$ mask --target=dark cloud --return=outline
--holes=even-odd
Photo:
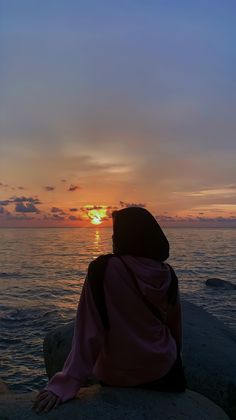
[[[10,213],[9,211],[6,216],[6,220],[11,221],[20,221],[24,220],[22,221],[28,220],[26,221],[35,220],[37,219],[32,217],[25,214],[15,215]]]
[[[68,217],[69,220],[74,221],[78,220],[79,219],[75,216],[72,216],[72,215]]]
[[[129,203],[121,201],[120,200],[120,205],[122,208],[133,207],[140,207],[145,208],[146,206],[146,204],[142,203]]]
[[[5,212],[5,211],[4,207],[1,207],[0,205],[0,214],[6,213]]]
[[[107,214],[108,219],[109,218],[112,218],[112,213],[117,210],[118,210],[118,207],[116,206],[108,206],[106,210]]]
[[[73,212],[77,212],[79,210],[76,208],[70,208],[69,211]]]
[[[55,189],[55,187],[53,186],[44,186],[43,188],[47,191],[54,191]]]
[[[52,207],[51,209],[51,213],[63,215],[67,215],[66,214],[61,208],[56,207]]]
[[[100,210],[106,208],[106,207],[98,205],[92,205],[90,206],[82,207],[81,206],[79,210],[83,213],[86,213],[87,215],[88,211],[95,210]]]
[[[61,215],[57,214],[53,214],[53,219],[59,221],[64,221],[65,219],[65,217]]]
[[[16,196],[12,197],[11,196],[10,201],[13,203],[29,203],[37,205],[38,204],[42,204],[42,202],[37,198],[39,197],[24,197],[26,196],[18,197],[14,197]]]
[[[68,181],[65,179],[61,179],[62,184],[63,183],[66,183]]]
[[[2,206],[6,206],[10,204],[12,202],[9,200],[2,200],[4,201],[0,201],[0,205]]]
[[[24,190],[26,189],[22,186],[18,186],[17,189],[20,190]]]
[[[93,205],[94,206],[90,205],[92,206],[80,207],[78,210],[83,214],[89,217],[89,212],[95,210],[104,210],[106,214],[106,215],[102,216],[102,220],[105,221],[111,218],[112,216],[112,212],[118,209],[118,207],[116,206],[111,206]]]
[[[29,203],[29,202],[25,204],[20,202],[21,203],[17,203],[15,207],[15,211],[19,213],[40,213],[39,209],[32,203]]]
[[[215,217],[191,216],[191,215],[184,217],[177,216],[163,215],[156,215],[155,217],[158,222],[166,224],[170,223],[171,224],[183,225],[188,224],[186,225],[191,226],[191,224],[201,223],[206,224],[228,224],[232,222],[236,222],[236,216],[225,217],[221,216]]]
[[[71,184],[69,188],[68,187],[68,191],[72,192],[75,191],[79,189],[80,189],[82,188],[76,185]]]

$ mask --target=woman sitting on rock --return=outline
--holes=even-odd
[[[34,407],[38,412],[47,411],[70,399],[74,398],[80,388],[85,385],[88,378],[93,373],[103,386],[152,388],[160,391],[183,392],[186,387],[181,358],[182,329],[181,308],[177,278],[172,267],[163,262],[169,257],[169,244],[157,221],[146,209],[139,207],[130,207],[113,212],[113,254],[99,257],[89,265],[88,273],[83,287],[77,312],[72,347],[62,371],[54,375],[44,390],[37,395]]]

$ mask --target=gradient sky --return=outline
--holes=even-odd
[[[236,104],[236,4],[234,0],[175,1],[163,0],[105,0],[49,0],[41,2],[34,0],[0,0],[0,226],[83,226],[90,223],[89,211],[96,210],[107,225],[113,209],[132,204],[142,204],[152,211],[163,225],[236,226],[236,120],[235,116]]]

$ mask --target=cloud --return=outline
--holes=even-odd
[[[15,207],[15,211],[19,213],[40,213],[40,210],[32,203],[26,203],[26,204],[19,202],[21,203],[17,203]]]
[[[18,186],[17,189],[20,190],[25,190],[25,187],[21,186]]]
[[[184,226],[184,225],[188,226],[195,225],[207,226],[209,225],[226,226],[229,224],[235,223],[236,221],[236,216],[222,217],[224,216],[210,217],[204,217],[202,212],[201,211],[200,216],[194,216],[190,215],[185,217],[167,215],[163,214],[157,215],[155,217],[158,222],[168,225]]]
[[[76,208],[70,208],[69,211],[73,212],[77,212],[79,210]]]
[[[63,215],[67,215],[66,214],[63,210],[63,209],[56,207],[52,207],[51,209],[51,213]]]
[[[82,188],[76,185],[71,184],[69,188],[68,187],[68,191],[72,192],[75,191],[79,189],[80,189]]]
[[[4,201],[0,201],[0,206],[7,206],[12,202],[9,200],[2,200]]]
[[[42,204],[42,202],[37,198],[39,197],[24,197],[26,196],[18,197],[14,197],[16,196],[12,197],[11,196],[10,201],[13,203],[31,203],[36,205],[38,204]]]
[[[18,215],[18,214],[15,215],[9,212],[6,215],[6,220],[9,221],[20,221],[24,220],[22,221],[28,220],[26,221],[36,220],[36,218],[31,217],[26,214],[22,214]]]
[[[122,201],[120,201],[120,205],[122,208],[133,207],[140,207],[145,208],[146,206],[146,204],[142,203],[129,203]]]
[[[66,218],[61,215],[57,214],[53,214],[53,219],[59,221],[64,221],[65,219]]]
[[[53,186],[44,186],[43,188],[47,191],[54,191],[55,189],[55,187]]]
[[[1,207],[0,205],[0,214],[6,213],[5,212],[5,211],[4,207]]]
[[[68,217],[69,220],[74,221],[79,220],[76,216],[72,216],[72,215]]]
[[[68,181],[65,179],[61,179],[62,184],[63,183],[66,183]]]

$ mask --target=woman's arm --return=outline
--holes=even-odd
[[[47,391],[60,398],[60,402],[64,402],[74,397],[90,375],[92,371],[103,342],[104,330],[101,320],[94,302],[89,281],[87,276],[82,291],[77,311],[74,330],[74,334],[72,344],[72,348],[61,372],[56,373],[51,379],[45,389]]]

